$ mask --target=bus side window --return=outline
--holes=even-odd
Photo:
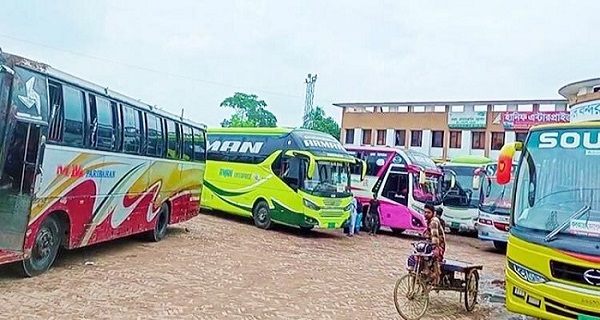
[[[186,125],[182,125],[182,129],[183,137],[182,141],[183,143],[183,160],[190,161],[192,161],[193,157],[194,146],[193,145],[193,136],[191,127],[190,127]]]
[[[193,143],[194,161],[197,162],[205,162],[206,158],[206,143],[205,134],[204,130],[193,128]]]
[[[146,112],[146,140],[147,142],[146,155],[151,156],[155,156],[159,157],[162,156],[162,147],[164,144],[162,138],[162,131],[160,127],[159,119],[152,114]]]
[[[170,120],[166,120],[167,126],[167,158],[172,159],[179,159],[179,152],[180,148],[178,138],[178,132],[175,121]]]
[[[83,130],[84,116],[84,96],[83,92],[69,86],[63,86],[63,95],[64,107],[63,109],[64,113],[63,118],[64,122],[63,127],[63,144],[74,147],[82,147],[84,138]]]
[[[140,154],[141,138],[141,129],[139,116],[139,112],[130,107],[126,106],[122,106],[123,122],[123,152],[131,154]]]
[[[109,101],[103,98],[90,95],[90,117],[92,128],[92,146],[93,146],[100,150],[113,151],[115,144],[115,137],[113,120],[113,110]]]

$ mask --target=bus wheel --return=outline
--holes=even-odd
[[[271,228],[272,224],[270,212],[270,209],[268,205],[265,201],[259,201],[255,206],[253,210],[253,217],[255,225],[260,228],[266,230]]]
[[[392,233],[395,235],[400,235],[406,230],[404,229],[392,228]]]
[[[503,252],[505,252],[507,249],[507,243],[505,242],[498,241],[494,241],[493,243],[496,250]]]
[[[303,232],[311,232],[309,231],[313,230],[314,226],[300,226],[300,230]]]
[[[61,228],[57,220],[54,216],[48,216],[37,231],[35,241],[32,249],[30,258],[23,260],[21,263],[20,273],[25,276],[32,277],[39,275],[50,269],[56,258],[61,242]]]
[[[155,225],[153,229],[147,233],[147,237],[149,241],[156,242],[160,241],[166,236],[168,227],[169,219],[169,209],[167,204],[163,203],[161,207],[160,211],[155,219]]]

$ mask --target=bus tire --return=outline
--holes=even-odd
[[[36,235],[30,257],[20,262],[19,273],[26,277],[35,277],[45,272],[50,269],[56,259],[62,240],[62,232],[59,222],[55,216],[50,215],[43,221],[38,230]]]
[[[505,242],[498,241],[494,241],[493,244],[496,250],[502,252],[506,252],[507,248],[507,243]]]
[[[306,233],[309,232],[314,229],[314,226],[300,226],[300,229],[301,231]]]
[[[163,203],[160,210],[155,219],[155,224],[154,228],[146,233],[146,237],[149,241],[154,242],[158,242],[162,240],[166,236],[168,228],[169,220],[169,206],[165,203]]]
[[[265,201],[261,200],[254,206],[253,213],[253,218],[255,226],[259,228],[267,230],[271,228],[272,224],[270,212],[270,209],[268,205]]]

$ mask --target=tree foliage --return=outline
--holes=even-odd
[[[339,124],[331,117],[327,117],[325,112],[322,107],[317,106],[313,109],[309,115],[309,119],[307,129],[310,129],[330,134],[334,137],[339,140],[340,136],[341,129]]]
[[[259,100],[257,95],[236,92],[233,96],[225,99],[220,105],[220,107],[225,107],[234,109],[235,112],[230,119],[224,119],[221,123],[221,127],[276,127],[277,123],[277,119],[274,114],[267,110],[266,111],[267,103],[263,100]]]

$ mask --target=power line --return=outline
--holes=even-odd
[[[184,79],[191,80],[196,82],[237,89],[242,89],[246,90],[249,89],[261,93],[292,98],[304,98],[301,96],[267,90],[254,88],[249,88],[237,85],[202,79],[158,70],[146,67],[129,64],[114,60],[83,53],[57,47],[45,44],[35,42],[3,34],[0,34],[0,37],[23,43],[25,43],[61,52],[70,53],[68,54],[105,62],[154,73],[167,76]]]

